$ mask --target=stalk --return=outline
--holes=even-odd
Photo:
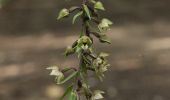
[[[76,19],[80,18],[82,22],[81,26],[82,28],[80,34],[79,39],[75,40],[75,42],[71,45],[73,46],[68,46],[65,51],[65,56],[70,56],[68,55],[76,54],[79,60],[79,67],[75,68],[76,67],[72,67],[61,69],[59,69],[59,67],[55,65],[47,68],[47,69],[51,70],[51,71],[50,75],[55,76],[56,85],[57,84],[63,84],[70,80],[72,80],[71,85],[67,88],[65,94],[59,99],[62,100],[67,97],[70,100],[81,100],[81,98],[86,98],[86,100],[95,100],[104,98],[102,94],[104,94],[104,92],[100,90],[91,90],[91,89],[88,83],[88,75],[89,71],[95,72],[94,73],[94,75],[98,77],[99,80],[103,81],[104,75],[110,65],[107,60],[106,57],[107,59],[108,54],[103,52],[98,53],[94,53],[97,52],[92,48],[94,48],[93,43],[93,38],[90,36],[93,35],[97,37],[101,43],[106,43],[110,44],[110,41],[104,33],[105,31],[109,30],[110,25],[112,25],[111,21],[105,18],[99,18],[99,14],[97,13],[101,10],[102,11],[106,10],[105,9],[102,3],[102,2],[94,0],[82,0],[82,4],[79,6],[75,6],[68,9],[67,8],[63,8],[59,13],[58,20],[61,19],[65,18],[69,16],[74,12],[76,12],[76,13],[73,18],[72,22],[75,23]],[[70,74],[66,76],[66,73]],[[91,27],[91,26],[95,26],[96,27]]]

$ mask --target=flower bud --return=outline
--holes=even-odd
[[[104,19],[103,18],[101,22],[98,26],[99,30],[103,32],[104,31],[106,31],[110,29],[110,25],[114,24],[109,20],[105,18]]]
[[[103,5],[100,1],[99,1],[95,3],[94,8],[97,9],[101,10],[105,10],[104,6]]]
[[[103,60],[102,59],[98,57],[98,58],[94,60],[93,65],[97,67],[102,64]]]
[[[69,15],[69,10],[65,8],[63,8],[59,13],[59,15],[57,19],[59,20],[60,19]]]
[[[87,36],[82,36],[78,41],[79,44],[83,43],[81,44],[87,44],[89,47],[92,43],[91,39]]]

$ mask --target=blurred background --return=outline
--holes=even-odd
[[[77,59],[73,56],[65,58],[63,55],[63,51],[65,47],[72,44],[72,43],[77,37],[79,33],[80,23],[73,25],[71,23],[71,18],[56,22],[56,17],[60,9],[64,7],[68,7],[72,5],[79,5],[82,0],[0,0],[0,100],[57,100],[63,93],[66,86],[59,86],[54,84],[53,77],[48,76],[49,72],[45,68],[50,65],[56,64],[59,66],[78,66]],[[107,11],[102,13],[104,17],[110,18],[114,23],[112,29],[107,33],[113,41],[111,45],[100,44],[97,40],[95,46],[97,51],[104,51],[110,53],[109,62],[110,60],[112,66],[110,71],[106,75],[105,81],[101,83],[92,77],[88,79],[92,87],[106,91],[105,100],[170,100],[170,55],[170,0],[103,0]]]

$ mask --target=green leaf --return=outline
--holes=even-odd
[[[105,43],[111,44],[111,40],[105,35],[104,35],[99,38],[100,42]]]
[[[83,7],[86,14],[91,21],[91,15],[88,7],[86,7],[88,6],[84,4]]]
[[[63,8],[59,13],[57,20],[58,20],[69,15],[69,10],[65,8]]]
[[[72,89],[71,94],[70,92],[69,100],[77,100],[77,95],[76,91]]]
[[[73,18],[72,23],[74,24],[76,19],[83,14],[83,11],[81,11],[77,13]]]
[[[101,10],[105,10],[104,6],[103,5],[100,1],[99,1],[95,3],[94,8],[97,9]]]
[[[68,87],[63,95],[59,100],[63,100],[66,95],[70,94],[73,88],[73,85],[72,85]]]
[[[68,71],[72,70],[72,68],[63,68],[62,71],[64,73]]]
[[[74,72],[67,77],[65,79],[58,83],[56,84],[63,84],[77,75],[78,72],[76,72],[78,71]]]

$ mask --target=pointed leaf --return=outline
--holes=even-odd
[[[62,84],[66,82],[76,76],[78,72],[76,72],[78,71],[74,72],[67,77],[65,79],[58,83],[56,84]]]
[[[72,84],[71,86],[69,86],[63,95],[59,100],[63,100],[66,95],[70,94],[73,88]]]
[[[77,100],[77,94],[75,90],[72,90],[69,97],[69,100]]]
[[[91,19],[91,15],[88,7],[86,6],[88,5],[83,5],[84,11],[85,11],[87,16],[88,16],[89,19]]]
[[[104,35],[99,38],[100,42],[105,43],[111,44],[111,40],[105,35]]]
[[[72,23],[74,24],[76,19],[83,14],[83,11],[79,12],[73,17]]]
[[[72,68],[63,68],[62,71],[64,73],[68,71],[72,70]]]
[[[77,6],[74,6],[70,8],[69,11],[71,13],[76,10],[81,8]]]

